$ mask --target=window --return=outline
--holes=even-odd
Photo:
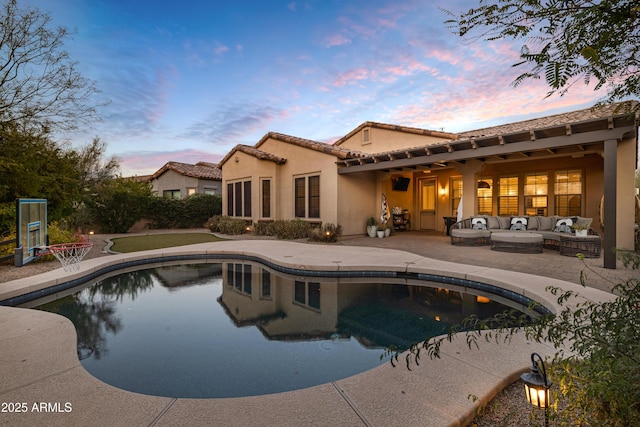
[[[318,175],[308,177],[308,184],[309,188],[308,195],[308,216],[311,218],[320,218],[320,180]]]
[[[451,210],[453,216],[457,216],[459,204],[462,197],[463,187],[462,178],[456,177],[451,179],[450,188]]]
[[[270,299],[271,297],[271,276],[270,271],[263,269],[262,270],[262,281],[261,285],[260,298],[265,299]]]
[[[363,129],[363,142],[365,143],[370,142],[370,129]]]
[[[296,218],[320,218],[320,178],[318,174],[313,176],[295,178],[294,183],[294,213]]]
[[[196,188],[190,187],[191,188],[187,188],[187,196],[191,196],[196,194]]]
[[[172,199],[180,199],[181,197],[180,190],[164,190],[163,193],[163,197],[169,198]]]
[[[234,289],[239,292],[250,296],[252,292],[252,267],[250,264],[234,263],[227,263],[227,286]]]
[[[237,182],[234,184],[235,188],[235,204],[234,215],[240,217],[238,216],[242,216],[242,204],[243,200],[242,195],[242,182]]]
[[[206,188],[205,186],[204,190],[204,194],[209,195],[213,195],[217,194],[217,192],[215,188]]]
[[[524,203],[525,209],[524,214],[533,216],[537,215],[542,216],[547,216],[548,194],[548,175],[545,173],[534,173],[525,175],[524,192]]]
[[[251,181],[240,181],[227,184],[227,216],[246,217],[252,217],[252,190]]]
[[[503,216],[518,215],[518,177],[512,177],[500,177],[499,180],[498,207],[498,215]]]
[[[244,184],[244,216],[247,217],[251,217],[252,215],[251,200],[252,195],[251,188],[251,181],[245,181]]]
[[[316,282],[311,282],[307,283],[302,281],[297,281],[297,279],[294,283],[294,301],[299,304],[318,310],[320,309],[320,283]]]
[[[555,215],[564,216],[577,216],[581,215],[582,188],[582,175],[581,170],[565,170],[555,172],[554,192],[555,196]]]
[[[234,198],[234,190],[233,192],[234,187],[232,183],[228,183],[230,184],[227,184],[227,215],[229,216],[233,216]]]
[[[261,210],[262,208],[261,214],[262,218],[271,218],[271,179],[262,179],[262,190],[261,201],[262,205]]]
[[[493,180],[490,178],[484,178],[480,181],[478,181],[477,195],[478,207],[478,215],[493,215]],[[480,186],[480,182],[485,182],[487,185]]]

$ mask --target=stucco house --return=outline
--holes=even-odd
[[[616,104],[605,108],[581,110],[457,134],[371,122],[362,124],[331,145],[272,132],[267,134],[254,146],[240,145],[233,148],[218,165],[223,171],[223,213],[251,221],[300,218],[307,221],[340,224],[345,235],[365,233],[365,218],[380,216],[382,194],[386,196],[389,206],[398,207],[410,214],[410,229],[444,231],[446,217],[456,217],[460,208],[464,217],[480,214],[497,215],[575,215],[594,218],[593,226],[603,233],[604,264],[611,263],[609,252],[612,247],[634,248],[634,175],[638,156],[638,115],[628,113],[624,108],[627,104]]]
[[[178,199],[187,197],[194,194],[222,194],[222,171],[215,163],[199,162],[194,165],[185,163],[170,161],[163,166],[150,177],[149,181],[152,185],[152,190],[156,195]]]

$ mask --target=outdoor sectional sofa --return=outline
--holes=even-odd
[[[593,247],[594,257],[596,250],[599,257],[600,243],[599,234],[591,228],[593,219],[578,216],[572,217],[550,216],[483,216],[479,215],[464,219],[453,224],[450,229],[451,241],[452,245],[488,245],[491,241],[491,233],[529,233],[542,235],[544,248],[562,250],[561,241],[568,240],[580,243],[580,237],[576,236],[575,232],[571,226],[580,226],[588,230],[588,236],[584,238]],[[571,236],[570,239],[565,238]]]

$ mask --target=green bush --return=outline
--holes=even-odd
[[[312,229],[309,238],[309,240],[313,241],[333,243],[336,242],[338,237],[341,233],[342,229],[340,225],[335,225],[331,223],[327,223],[322,225],[321,227],[316,227]]]
[[[206,225],[212,232],[218,232],[223,234],[234,235],[238,235],[242,234],[246,232],[247,225],[245,220],[231,217],[227,216],[217,216],[210,218]]]
[[[309,237],[310,232],[312,227],[305,221],[298,219],[294,219],[292,220],[277,220],[271,223],[270,224],[271,235],[283,240],[292,240],[305,238]]]
[[[142,218],[152,197],[150,184],[123,178],[117,178],[102,183],[96,187],[95,192],[88,199],[86,204],[90,211],[92,217],[100,226],[103,233],[126,233],[136,222]]]
[[[16,206],[15,202],[11,203],[0,203],[0,236],[6,235],[10,233],[15,233],[16,221]]]
[[[71,229],[63,222],[52,221],[54,222],[49,223],[47,227],[47,232],[50,245],[65,243],[70,243],[78,241],[81,239],[81,235],[75,230]]]
[[[150,224],[151,228],[197,228],[205,226],[208,219],[221,213],[222,205],[221,197],[217,195],[196,194],[183,199],[174,199],[163,197],[153,197],[150,202],[145,217],[150,220]]]

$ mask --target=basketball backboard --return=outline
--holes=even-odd
[[[47,199],[16,199],[16,235],[15,266],[21,266],[33,260],[40,249],[48,244],[47,239]]]

